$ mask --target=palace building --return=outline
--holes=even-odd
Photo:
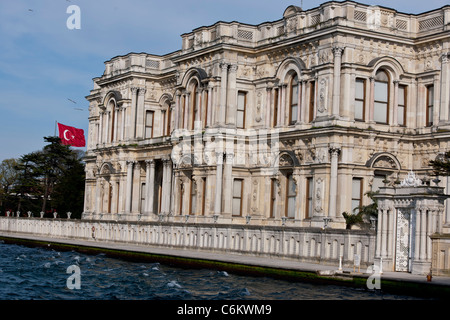
[[[253,25],[237,22],[218,22],[210,26],[203,26],[182,35],[181,49],[162,56],[144,53],[131,53],[106,61],[104,74],[94,79],[94,87],[87,98],[90,104],[89,125],[86,158],[86,179],[84,219],[134,221],[161,221],[272,226],[346,228],[343,213],[373,201],[364,194],[388,186],[396,186],[412,171],[423,181],[432,180],[429,162],[450,149],[450,5],[420,14],[403,13],[390,8],[366,5],[351,1],[331,1],[306,11],[296,6],[289,6],[279,20]],[[438,228],[450,227],[449,206],[438,215]],[[442,176],[440,185],[449,194],[450,181]]]

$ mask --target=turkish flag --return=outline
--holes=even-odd
[[[67,145],[75,147],[84,147],[86,143],[85,142],[84,131],[83,129],[79,129],[58,123],[59,137],[61,139],[61,143],[65,145]]]

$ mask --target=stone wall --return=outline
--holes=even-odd
[[[200,224],[156,222],[125,222],[89,220],[73,220],[33,218],[0,217],[0,232],[12,233],[18,236],[22,234],[32,234],[38,237],[100,241],[174,248],[181,248],[264,256],[274,256],[308,262],[313,262],[337,266],[341,256],[343,266],[353,266],[355,255],[359,255],[362,268],[373,264],[375,252],[375,231],[333,229],[256,226],[244,225]]]

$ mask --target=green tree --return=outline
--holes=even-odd
[[[373,197],[379,192],[373,192],[371,191],[364,194],[371,199],[371,203],[368,205],[358,207],[354,209],[354,213],[350,214],[346,212],[342,213],[346,221],[347,226],[345,228],[350,229],[352,225],[358,225],[363,228],[370,225],[370,218],[376,218],[378,215],[378,207],[376,199]]]
[[[42,150],[30,153],[21,157],[16,167],[19,173],[19,179],[16,187],[16,191],[18,198],[17,211],[23,210],[35,212],[42,211],[42,212],[55,211],[65,213],[70,211],[75,213],[74,217],[81,216],[83,206],[84,194],[84,166],[79,152],[73,150],[68,146],[61,144],[60,137],[43,137],[48,144],[44,146]]]
[[[3,160],[0,164],[0,208],[1,212],[4,212],[6,207],[10,209],[11,204],[10,201],[13,186],[17,183],[18,179],[18,173],[16,169],[18,162],[16,159],[10,158],[12,159],[7,159]]]

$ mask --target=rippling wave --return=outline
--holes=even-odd
[[[311,299],[412,299],[409,297],[383,294],[379,291],[373,291],[330,285],[318,285],[307,283],[282,281],[269,278],[239,276],[218,270],[177,268],[156,263],[139,263],[110,258],[103,254],[93,255],[86,255],[73,251],[63,252],[42,248],[36,248],[0,243],[0,300],[115,300],[155,300],[159,299],[170,300],[226,300],[230,299],[237,300],[265,299],[280,300]],[[66,271],[70,265],[78,265],[80,272],[80,289],[68,289],[66,280],[72,275]]]

